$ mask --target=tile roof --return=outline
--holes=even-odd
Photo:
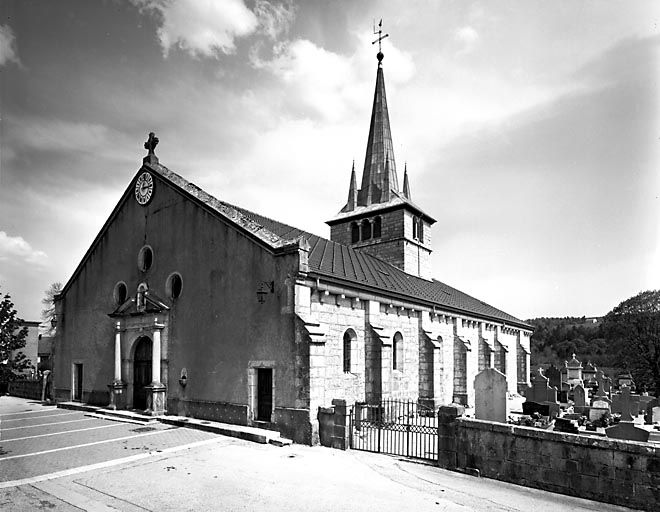
[[[267,231],[289,240],[303,237],[310,245],[309,262],[310,272],[407,297],[412,300],[418,300],[452,310],[517,325],[532,330],[530,326],[519,319],[462,292],[435,279],[430,281],[409,274],[376,257],[249,211],[242,208],[223,203],[227,206],[235,209],[254,222],[264,227]]]
[[[409,274],[376,257],[283,223],[217,199],[176,173],[159,164],[152,164],[147,166],[164,178],[220,214],[248,231],[271,247],[276,248],[288,245],[301,238],[310,244],[309,261],[310,273],[343,281],[349,286],[360,286],[374,290],[396,295],[410,300],[437,306],[446,310],[516,325],[531,330],[531,326],[517,318],[464,293],[437,280],[427,280]]]

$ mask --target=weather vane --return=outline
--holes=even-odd
[[[373,34],[378,34],[378,38],[376,40],[371,43],[374,44],[378,41],[379,46],[379,56],[381,56],[382,56],[381,45],[381,41],[390,35],[388,34],[382,35],[382,19],[381,18],[378,25],[379,29],[377,30],[376,31],[375,24],[375,19],[374,21]],[[378,61],[382,60],[382,57],[380,57]]]

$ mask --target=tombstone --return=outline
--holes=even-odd
[[[629,440],[643,442],[648,442],[650,432],[644,429],[636,426],[631,422],[627,421],[622,421],[611,427],[606,428],[605,432],[608,438]]]
[[[532,386],[527,389],[526,396],[526,401],[549,406],[543,409],[549,412],[546,414],[540,414],[547,416],[554,417],[558,415],[560,411],[560,406],[557,400],[557,388],[547,386],[549,379],[543,373],[542,367],[532,375]],[[525,404],[523,402],[523,412],[527,415]],[[531,405],[526,408],[530,410]]]
[[[552,387],[548,386],[549,379],[543,374],[542,368],[539,368],[537,372],[532,375],[532,384],[531,388],[528,388],[526,394],[526,399],[532,401],[540,403],[548,401],[555,403],[557,400],[557,389]]]
[[[634,406],[631,398],[630,387],[624,386],[618,396],[618,411],[621,415],[621,421],[624,422],[628,421],[629,422],[633,421],[633,417],[632,412]],[[614,408],[614,401],[613,406]]]
[[[609,386],[606,381],[612,381],[603,375],[605,374],[600,370],[598,370],[595,377],[597,384],[597,390],[594,397],[609,397]]]
[[[651,424],[660,423],[660,401],[654,397],[651,401],[646,404],[645,415],[645,424]]]
[[[602,379],[603,387],[603,391],[605,395],[611,398],[612,390],[612,380],[610,377],[603,375]]]
[[[523,414],[526,415],[531,416],[537,413],[542,416],[550,417],[550,405],[546,403],[539,403],[531,401],[527,401],[522,403]]]
[[[507,421],[507,385],[506,376],[494,368],[487,368],[476,375],[474,380],[475,400],[475,418],[483,420],[501,422],[503,423]]]
[[[549,385],[558,389],[561,389],[561,373],[559,369],[552,364],[544,372],[545,377],[548,378]]]
[[[596,378],[597,372],[597,368],[598,367],[594,366],[589,360],[582,370],[582,378],[585,384],[585,387],[596,388],[598,385]]]
[[[557,417],[554,424],[554,431],[572,433],[578,433],[578,427],[575,421],[567,418],[563,418]]]
[[[588,415],[589,421],[593,422],[601,419],[603,415],[611,413],[609,407],[603,408],[590,407],[588,410]]]
[[[564,404],[568,403],[568,391],[566,390],[560,390],[562,391],[558,391],[558,398],[559,402]]]
[[[574,397],[574,407],[584,407],[586,404],[586,393],[584,387],[579,384],[573,389]]]
[[[609,400],[604,397],[595,397],[593,398],[591,406],[595,408],[605,408],[609,410],[611,409],[611,405]]]

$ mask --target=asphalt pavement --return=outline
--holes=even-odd
[[[58,409],[27,400],[4,396],[0,400],[0,510],[183,511],[243,510],[332,511],[341,510],[398,511],[469,511],[473,510],[554,512],[561,511],[626,511],[630,509],[560,495],[449,471],[399,458],[357,451],[343,451],[297,445],[281,447],[255,443],[196,430],[160,424],[139,425],[86,416],[83,412]]]

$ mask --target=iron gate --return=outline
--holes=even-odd
[[[350,417],[351,445],[352,449],[406,456],[407,457],[437,460],[438,433],[437,428],[437,417],[434,409],[421,406],[417,401],[384,400],[376,404],[356,402],[352,409]]]

